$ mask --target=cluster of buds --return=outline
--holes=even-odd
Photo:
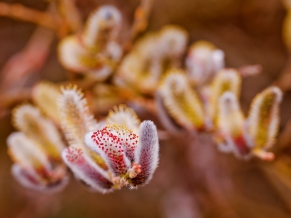
[[[124,57],[118,70],[115,79],[116,84],[125,87],[129,87],[138,92],[145,94],[150,94],[155,91],[162,75],[164,73],[169,69],[180,66],[180,59],[185,50],[188,36],[186,31],[178,26],[169,25],[162,28],[160,31],[152,33],[148,33],[136,42],[130,52]]]
[[[74,174],[76,178],[82,181],[94,190],[106,193],[123,186],[127,185],[133,188],[146,184],[151,178],[158,164],[158,158],[159,146],[158,142],[157,129],[152,121],[144,121],[141,123],[134,111],[124,105],[114,108],[109,114],[106,121],[98,123],[93,118],[88,109],[86,99],[83,98],[83,94],[74,87],[62,88],[62,95],[58,102],[62,128],[69,143],[69,147],[62,152],[62,157],[64,161]]]
[[[117,41],[117,37],[121,26],[121,15],[119,11],[112,6],[103,6],[91,13],[88,19],[82,33],[65,37],[59,44],[59,58],[60,62],[65,68],[74,72],[83,73],[90,76],[93,80],[100,81],[105,80],[113,71],[117,63],[122,55],[122,51],[121,47]]]
[[[18,132],[13,133],[7,138],[8,152],[15,163],[12,167],[12,174],[19,183],[25,187],[33,190],[46,192],[47,191],[57,191],[62,189],[66,185],[68,180],[66,167],[63,163],[61,157],[61,153],[65,146],[61,139],[61,137],[56,126],[49,118],[44,116],[38,108],[30,104],[26,104],[17,107],[13,112],[13,123]]]
[[[82,181],[92,189],[102,193],[106,193],[126,185],[134,188],[146,184],[151,178],[158,164],[159,145],[156,127],[152,121],[145,121],[141,122],[133,110],[123,105],[114,108],[109,114],[106,121],[97,123],[88,108],[86,100],[76,86],[69,86],[60,90],[48,83],[40,83],[34,87],[32,93],[33,101],[38,107],[26,104],[18,107],[14,110],[13,117],[14,126],[20,131],[10,135],[7,141],[9,154],[15,162],[12,168],[12,173],[20,184],[27,188],[38,191],[46,191],[61,190],[68,183],[67,166],[71,169],[76,178]],[[66,139],[68,147],[66,147],[58,128],[60,127]]]
[[[256,156],[264,160],[272,160],[275,154],[265,151],[274,144],[277,133],[279,122],[278,108],[282,98],[282,93],[280,89],[276,87],[269,87],[255,97],[252,102],[250,111],[248,117],[245,118],[239,105],[239,100],[241,80],[241,74],[235,69],[228,69],[224,68],[215,73],[212,80],[208,83],[204,83],[207,79],[200,80],[204,85],[198,84],[192,86],[187,74],[183,70],[173,69],[166,74],[161,82],[156,95],[156,102],[159,114],[162,122],[169,131],[178,133],[185,130],[195,132],[203,131],[210,132],[221,151],[234,153],[238,157],[247,159],[252,156]],[[210,76],[210,74],[205,74],[205,76]]]
[[[252,103],[247,119],[241,110],[239,102],[242,76],[256,74],[259,70],[257,66],[248,66],[239,70],[224,68],[224,52],[209,42],[199,41],[190,46],[185,61],[186,70],[178,69],[182,65],[181,60],[186,50],[188,35],[184,29],[177,26],[169,25],[154,33],[148,33],[135,42],[131,49],[121,60],[123,51],[117,39],[122,25],[120,12],[112,6],[103,6],[90,15],[82,32],[63,38],[59,45],[59,60],[66,69],[86,75],[85,79],[93,81],[90,87],[92,92],[112,96],[109,101],[119,101],[116,93],[118,89],[131,94],[144,95],[149,98],[155,98],[158,115],[165,126],[171,133],[192,132],[209,132],[221,151],[234,153],[238,157],[245,159],[256,156],[264,160],[273,160],[274,154],[267,151],[275,142],[279,123],[279,107],[282,97],[282,91],[276,87],[269,87],[257,95]],[[124,105],[114,107],[104,121],[97,122],[89,109],[83,94],[75,85],[59,89],[47,83],[41,83],[32,89],[32,100],[38,107],[28,104],[17,107],[14,111],[13,116],[14,127],[20,132],[12,133],[7,140],[9,153],[15,163],[12,168],[13,175],[24,187],[40,191],[60,190],[68,181],[67,166],[75,176],[93,190],[105,193],[127,186],[134,188],[147,184],[152,177],[158,165],[159,144],[157,130],[153,122],[148,120],[141,122],[134,111]],[[62,139],[61,131],[66,139],[67,148]],[[106,80],[113,72],[117,73]],[[103,84],[98,82],[107,80]]]
[[[234,93],[227,91],[219,98],[219,110],[217,120],[217,134],[215,139],[222,150],[228,152],[232,152],[238,156],[246,157],[247,158],[253,155],[265,160],[274,160],[274,154],[265,150],[268,149],[274,144],[278,129],[279,121],[279,105],[282,99],[282,93],[279,88],[272,86],[259,93],[252,101],[248,117],[245,119],[241,110],[237,97]]]

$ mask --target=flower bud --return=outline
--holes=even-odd
[[[143,121],[140,126],[139,142],[137,147],[134,152],[134,159],[137,164],[140,165],[140,173],[135,177],[131,180],[131,182],[132,188],[140,185],[144,185],[148,183],[151,179],[158,165],[159,159],[159,145],[157,131],[156,127],[152,121]]]
[[[279,106],[281,102],[282,98],[282,91],[278,88],[273,86],[266,89],[262,92],[257,95],[252,102],[251,107],[248,118],[248,125],[247,132],[252,142],[252,148],[254,153],[260,153],[259,151],[267,149],[271,147],[275,142],[275,138],[277,134],[278,130],[279,122]],[[267,155],[266,159],[269,159],[269,155]],[[258,155],[262,157],[262,153]]]
[[[212,43],[205,41],[198,41],[191,46],[188,53],[186,60],[187,74],[192,84],[197,85],[202,85],[210,81],[214,77],[216,73],[224,67],[224,52],[221,50],[216,48]]]
[[[60,161],[60,154],[65,146],[61,138],[60,134],[54,124],[48,119],[44,117],[36,107],[26,104],[28,105],[23,105],[16,108],[13,112],[13,121],[14,125],[17,129],[21,131],[43,149],[50,158],[56,161]]]
[[[181,70],[172,70],[163,79],[158,91],[159,95],[162,97],[163,103],[167,111],[172,118],[180,125],[189,130],[194,130],[192,129],[200,130],[204,128],[204,114],[201,101],[200,100],[195,92],[191,87],[186,77]]]
[[[105,193],[109,192],[113,190],[113,184],[108,174],[88,157],[87,157],[82,148],[77,148],[72,146],[72,147],[67,148],[63,151],[62,156],[62,157],[64,161],[69,167],[72,171],[74,173],[75,177],[81,180],[91,187],[92,189],[100,192]]]

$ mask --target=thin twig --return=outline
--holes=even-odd
[[[7,62],[3,68],[1,77],[0,88],[0,93],[5,94],[15,92],[22,89],[23,85],[28,77],[30,75],[39,71],[45,62],[45,61],[50,50],[51,46],[50,46],[54,38],[54,33],[50,30],[46,28],[42,27],[38,27],[32,35],[29,41],[24,49],[18,52],[11,57]]]
[[[52,29],[54,29],[58,26],[55,24],[55,20],[53,16],[52,16],[47,12],[43,12],[32,9],[31,9],[20,4],[14,3],[16,4],[9,4],[1,2],[0,3],[0,16],[3,16],[21,20],[23,21],[30,22]]]
[[[262,71],[262,66],[258,64],[254,65],[245,65],[238,68],[238,70],[241,75],[241,76],[245,77],[250,76],[255,76],[261,73]]]
[[[127,51],[131,49],[132,43],[137,36],[143,31],[147,28],[148,24],[148,20],[151,10],[153,2],[153,0],[141,0],[141,2],[137,9],[135,10],[134,21],[130,31],[129,38],[125,43],[124,46],[124,50]]]

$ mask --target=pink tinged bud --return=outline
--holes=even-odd
[[[14,164],[12,167],[12,174],[19,183],[26,188],[35,189],[39,188],[40,186],[44,186],[44,184],[42,184],[42,181],[40,177],[32,170],[26,170],[18,164]]]
[[[279,105],[282,99],[282,91],[278,88],[273,86],[266,89],[255,97],[251,105],[251,108],[249,113],[248,122],[247,132],[253,143],[253,151],[255,155],[262,157],[262,151],[271,147],[275,142],[275,138],[277,134],[278,130],[279,122]],[[264,159],[272,159],[272,157],[267,154]]]
[[[217,121],[218,107],[220,97],[226,92],[233,92],[239,100],[239,96],[241,87],[241,77],[237,70],[233,69],[222,69],[217,73],[212,82],[211,86],[209,103],[209,107],[208,111],[209,115],[213,120],[213,121],[215,125]]]
[[[64,161],[67,165],[72,171],[74,173],[75,177],[86,183],[88,185],[94,190],[104,193],[106,193],[112,191],[113,184],[107,173],[90,159],[86,156],[81,148],[70,147],[65,149],[62,153],[62,157]]]
[[[86,133],[94,130],[99,128],[99,125],[94,118],[89,109],[87,104],[87,100],[84,98],[84,94],[79,90],[78,90],[76,86],[70,86],[61,89],[62,94],[58,100],[58,105],[61,124],[62,129],[69,144],[71,146],[83,148],[98,165],[106,169],[104,162],[100,156],[92,152],[85,146],[84,141],[84,137]]]
[[[46,192],[56,192],[62,190],[68,182],[68,178],[67,177],[63,177],[62,179],[54,181],[54,182],[47,183],[47,181],[43,180],[40,175],[36,172],[30,169],[26,169],[22,167],[18,164],[14,164],[12,167],[12,174],[17,181],[24,187],[35,191]]]
[[[131,162],[133,161],[134,157],[134,151],[137,145],[138,141],[138,136],[124,126],[111,125],[91,133],[87,133],[85,137],[85,142],[90,149],[95,152],[101,155],[101,156],[105,161],[113,173],[117,176],[126,174],[128,170],[131,166]]]
[[[250,149],[248,146],[244,137],[244,117],[239,105],[238,100],[235,94],[231,92],[226,92],[220,97],[219,101],[217,121],[217,126],[218,130],[232,149],[233,152],[238,156],[245,155],[249,153]]]
[[[7,140],[8,146],[8,151],[11,157],[16,163],[12,169],[13,174],[20,184],[26,187],[34,190],[45,191],[50,191],[52,187],[54,189],[59,190],[64,187],[67,182],[66,169],[65,171],[64,165],[56,165],[51,163],[46,153],[33,141],[29,138],[22,132],[11,133]]]
[[[152,121],[143,121],[140,126],[140,136],[139,143],[135,151],[135,163],[136,163],[141,166],[140,167],[140,171],[136,166],[136,170],[141,172],[136,176],[136,177],[132,179],[130,183],[131,183],[132,187],[134,187],[147,184],[151,179],[155,170],[157,169],[159,159],[158,154],[159,156],[159,147],[158,136],[156,127]]]

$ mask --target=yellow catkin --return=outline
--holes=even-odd
[[[109,125],[115,124],[127,127],[127,128],[133,130],[137,135],[139,131],[140,120],[133,109],[128,107],[125,105],[114,106],[113,110],[110,110],[106,120]]]
[[[237,138],[241,136],[243,131],[244,116],[240,108],[237,97],[231,92],[227,92],[222,95],[222,96],[219,101],[219,109],[218,107],[219,112],[217,120],[217,125],[218,131],[220,131],[224,134],[228,134],[233,138]]]
[[[251,107],[249,114],[249,119],[248,130],[254,141],[254,149],[261,149],[269,147],[275,142],[275,138],[277,134],[279,122],[279,116],[278,112],[279,110],[279,106],[282,97],[282,93],[280,89],[276,87],[269,87],[262,92],[257,95],[252,102]]]
[[[13,110],[13,123],[16,128],[24,133],[28,137],[34,141],[35,141],[37,145],[41,146],[44,151],[46,152],[49,157],[56,160],[60,160],[60,154],[64,146],[63,141],[62,143],[61,137],[57,129],[51,121],[46,118],[40,113],[39,109],[31,105],[22,105]]]
[[[186,77],[182,70],[172,70],[165,76],[159,88],[159,92],[163,98],[163,102],[167,110],[170,115],[176,122],[182,126],[187,129],[204,129],[204,115],[201,101],[200,100],[197,95],[188,82]]]
[[[240,90],[241,86],[241,77],[238,72],[234,69],[223,69],[216,75],[211,85],[210,104],[210,116],[213,120],[214,124],[218,123],[217,122],[217,114],[219,114],[218,107],[219,98],[226,92],[228,91],[234,93],[237,98],[239,99]]]
[[[70,146],[75,146],[84,149],[97,164],[103,168],[107,168],[106,167],[104,160],[97,154],[90,152],[89,148],[84,144],[84,137],[86,133],[96,130],[97,126],[97,123],[92,115],[89,110],[86,99],[83,97],[83,93],[79,90],[78,90],[77,86],[70,86],[61,89],[62,93],[61,97],[59,98],[58,103],[60,117],[62,129]]]
[[[59,89],[52,83],[46,82],[41,82],[33,87],[32,96],[34,102],[48,117],[53,119],[55,122],[59,122],[58,109],[57,104],[57,100],[61,94]]]

